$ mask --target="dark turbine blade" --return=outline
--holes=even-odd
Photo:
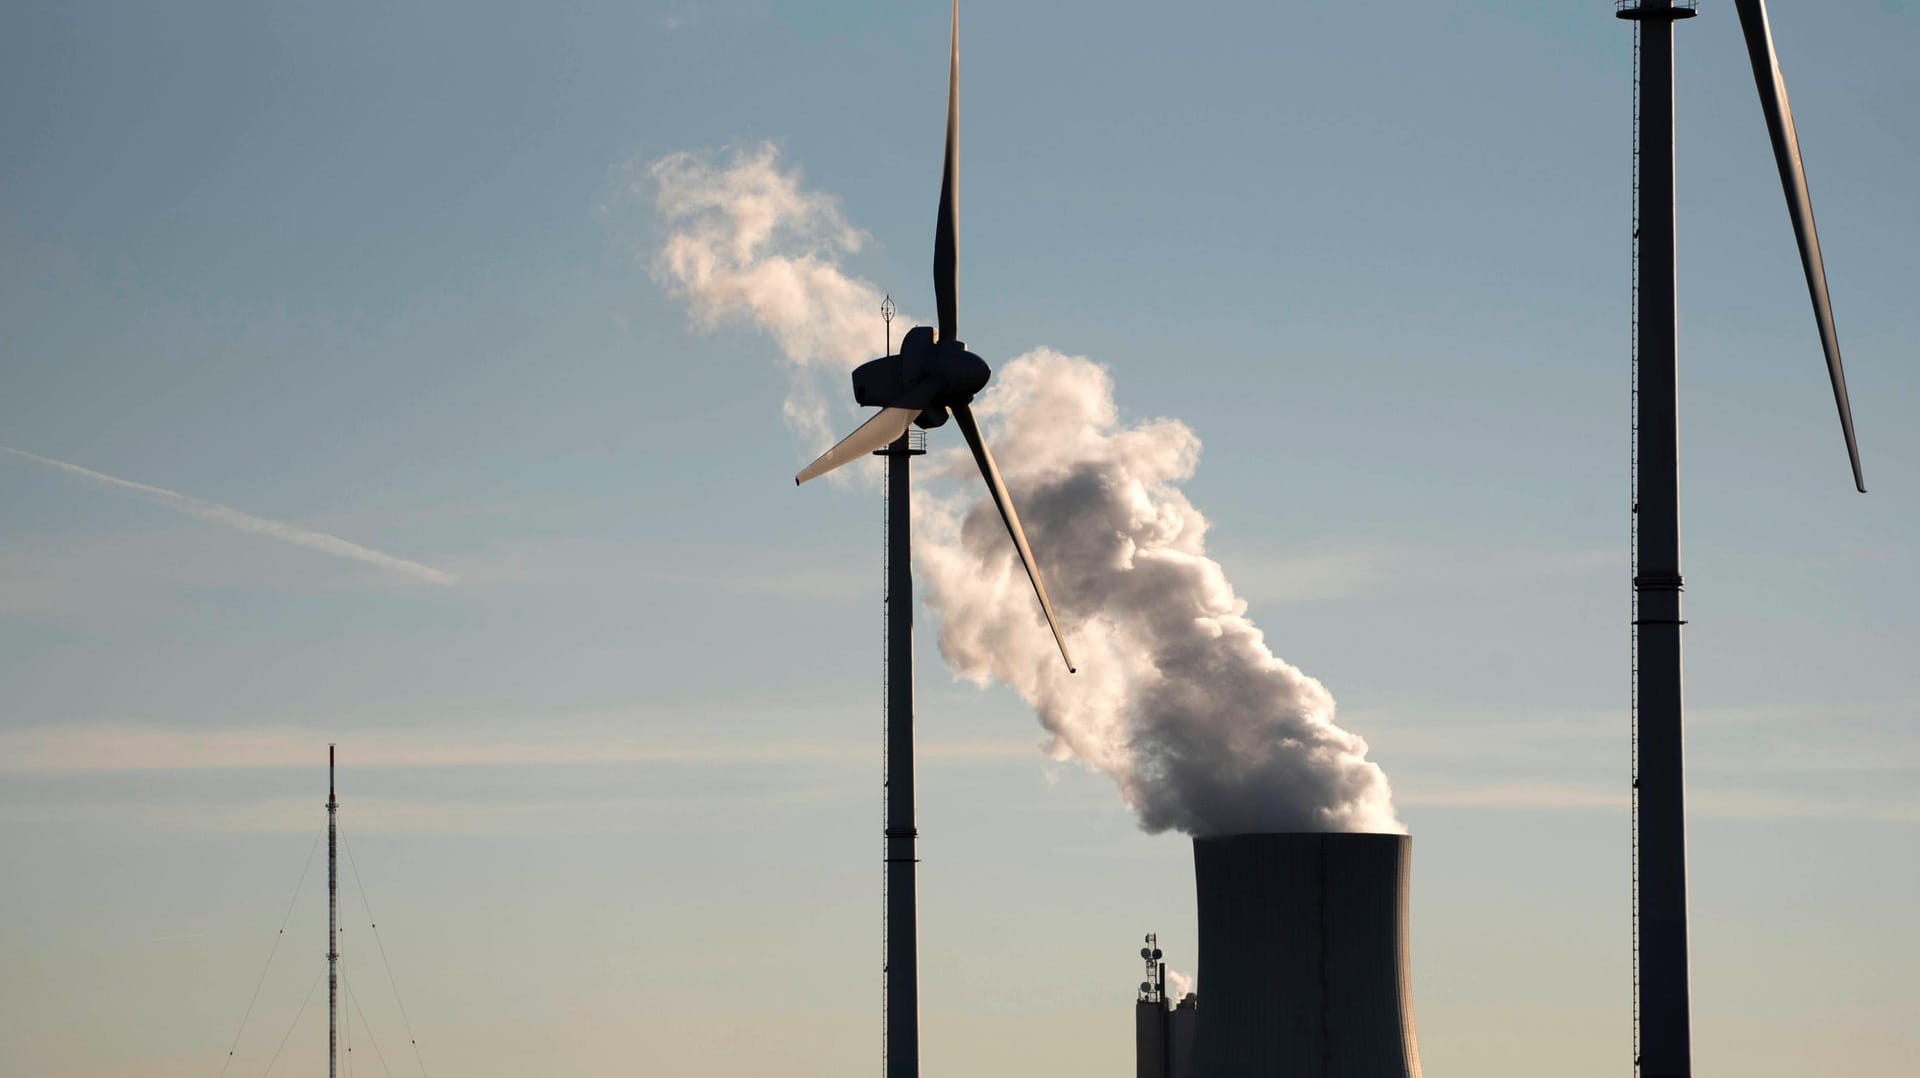
[[[1779,67],[1763,0],[1735,0],[1800,253],[1857,489],[1864,493],[1865,489],[1825,272],[1795,126],[1784,82]]]
[[[888,407],[882,410],[800,472],[795,479],[796,486],[832,471],[853,460],[873,452],[899,438],[919,413],[919,408]]]
[[[1060,630],[1044,584],[1014,507],[993,457],[983,441],[969,407],[963,404],[950,409],[973,454],[1022,561],[1070,674],[1076,672]]]
[[[953,2],[952,12],[949,87],[943,172],[935,240],[933,270],[938,314],[938,336],[943,341],[958,340],[956,283],[957,265],[957,0]]]

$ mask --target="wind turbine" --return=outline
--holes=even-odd
[[[957,5],[952,5],[945,150],[932,265],[939,329],[918,326],[905,333],[898,354],[868,361],[851,374],[856,403],[882,410],[796,475],[796,486],[872,452],[887,457],[885,943],[883,1034],[886,1078],[912,1078],[918,1074],[917,940],[913,761],[912,600],[909,462],[922,451],[909,445],[908,427],[935,428],[952,416],[966,441],[1018,553],[1069,673],[1074,669],[1042,579],[1011,498],[969,407],[972,399],[989,381],[991,372],[984,360],[966,349],[957,332]]]
[[[1636,1066],[1644,1078],[1681,1078],[1691,1075],[1683,768],[1681,630],[1675,314],[1672,23],[1696,15],[1692,0],[1617,0],[1617,16],[1638,22],[1636,269],[1635,664],[1635,758],[1634,762]],[[1797,136],[1762,0],[1735,0],[1793,226],[1857,490],[1865,490],[1820,249]]]

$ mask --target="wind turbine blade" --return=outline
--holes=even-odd
[[[875,451],[899,438],[922,409],[914,408],[888,407],[876,414],[844,439],[819,457],[796,476],[796,486],[834,470],[851,461]]]
[[[934,250],[933,272],[937,306],[939,339],[944,342],[958,339],[957,320],[957,86],[958,73],[957,26],[958,0],[952,2],[949,87],[943,171]]]
[[[1796,131],[1763,0],[1735,0],[1797,242],[1857,489],[1864,494],[1865,488],[1825,272]]]
[[[952,407],[951,411],[970,448],[1022,561],[1057,644],[1070,673],[1076,672],[1060,630],[1044,584],[1012,502],[993,457],[983,441],[969,407],[963,404]]]

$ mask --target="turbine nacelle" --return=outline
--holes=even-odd
[[[1032,586],[1039,605],[1070,674],[1074,668],[1044,584],[1008,490],[971,411],[970,402],[990,381],[991,369],[979,356],[967,351],[957,332],[957,168],[958,20],[956,0],[952,8],[946,136],[932,270],[939,328],[919,326],[907,331],[898,354],[868,361],[851,373],[856,402],[881,410],[794,476],[797,486],[896,442],[915,424],[930,430],[953,418],[965,439]]]
[[[855,402],[864,406],[913,409],[919,413],[913,421],[926,430],[945,424],[951,408],[967,405],[991,378],[991,369],[982,358],[966,350],[963,341],[936,341],[937,333],[932,327],[919,326],[907,331],[898,354],[867,361],[851,373]]]

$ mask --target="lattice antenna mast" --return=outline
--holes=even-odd
[[[895,313],[895,308],[891,301],[890,294],[886,294],[879,309],[885,324],[884,348],[882,355],[891,355],[891,322]]]

